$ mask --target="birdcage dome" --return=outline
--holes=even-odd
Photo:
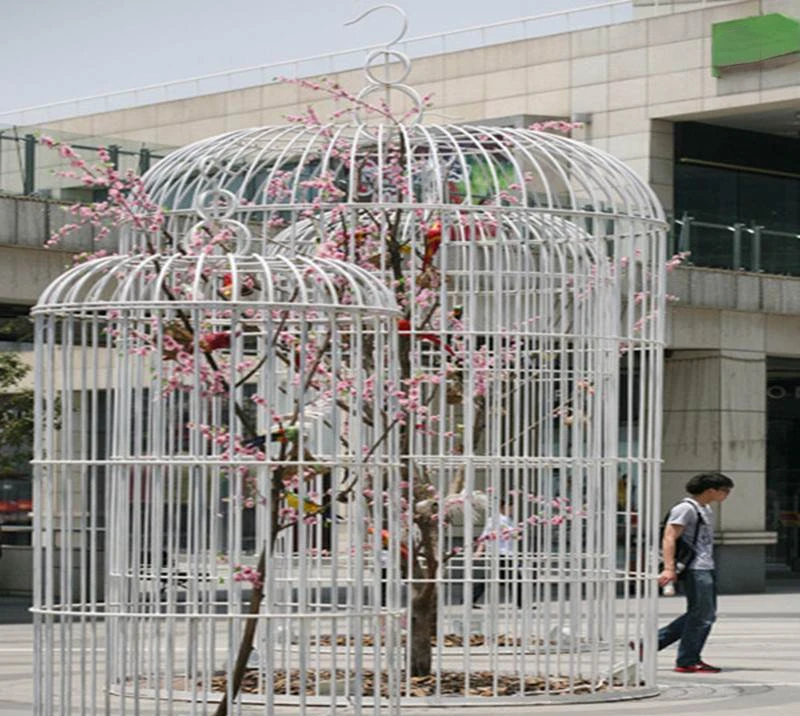
[[[247,225],[266,250],[282,247],[275,235],[296,230],[298,217],[341,212],[346,207],[363,209],[371,205],[463,216],[485,213],[508,217],[504,224],[519,224],[519,216],[560,216],[575,222],[636,220],[646,225],[663,224],[663,210],[650,188],[628,166],[605,152],[554,133],[524,129],[483,126],[386,124],[376,126],[345,124],[273,126],[233,131],[192,144],[167,156],[145,176],[144,183],[153,202],[166,209],[171,225],[176,229],[194,218],[198,204],[213,200],[216,191],[230,191],[236,198],[235,217]],[[538,224],[523,221],[522,238]],[[603,231],[589,230],[595,236]]]
[[[290,308],[296,313],[303,310],[330,311],[345,314],[367,311],[374,315],[391,315],[396,309],[393,294],[376,276],[355,265],[334,259],[322,258],[225,254],[221,255],[151,255],[101,257],[78,265],[59,276],[43,293],[33,312],[96,314],[114,310],[197,308],[224,305],[228,308],[238,307]]]

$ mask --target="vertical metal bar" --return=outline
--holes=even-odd
[[[24,157],[23,180],[23,195],[32,195],[35,190],[35,175],[36,169],[35,165],[36,157],[36,137],[32,134],[27,134],[24,138]]]
[[[742,231],[745,225],[736,221],[733,226],[732,262],[731,268],[734,270],[738,270],[742,268]]]
[[[760,272],[762,269],[762,231],[764,227],[757,224],[753,224],[752,229],[752,263],[751,270],[755,272]]]
[[[45,423],[45,377],[50,375],[46,340],[47,335],[46,318],[40,314],[34,318],[34,361],[38,369],[34,371],[34,422],[33,455],[34,459],[33,472],[33,517],[32,546],[34,558],[33,578],[34,638],[34,715],[43,716],[46,712],[47,695],[46,672],[46,656],[49,652],[43,615],[44,598],[43,584],[48,579],[43,560],[44,544],[43,534],[45,529],[44,518],[46,514],[44,480],[48,469],[42,462],[46,455],[45,448],[45,441],[49,433]]]
[[[113,144],[108,146],[108,151],[110,162],[115,170],[119,170],[119,163],[120,149],[119,145]]]
[[[688,213],[684,213],[681,220],[681,229],[678,244],[678,251],[681,253],[691,251],[691,223],[694,219]]]
[[[669,226],[666,246],[669,256],[676,254],[679,250],[679,233],[682,228],[682,221],[676,218],[672,218],[668,220]]]
[[[147,147],[142,147],[139,152],[138,169],[139,174],[141,175],[145,174],[150,167],[151,161],[151,152]]]

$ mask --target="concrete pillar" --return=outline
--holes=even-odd
[[[663,511],[683,497],[685,481],[698,472],[719,471],[731,476],[736,486],[734,492],[722,506],[715,506],[717,545],[716,553],[720,592],[756,592],[765,590],[765,546],[771,537],[765,530],[766,400],[766,356],[758,342],[752,350],[674,350],[665,363],[664,456],[662,490]]]
[[[669,216],[674,216],[674,123],[666,120],[652,120],[651,124],[650,143],[650,163],[648,181]]]

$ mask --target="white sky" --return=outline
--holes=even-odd
[[[0,112],[187,78],[205,74],[360,47],[392,38],[398,23],[389,11],[382,10],[356,26],[343,28],[343,23],[382,0],[0,0]],[[408,13],[410,37],[595,4],[601,0],[395,0]]]

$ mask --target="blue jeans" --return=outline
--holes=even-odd
[[[716,591],[715,574],[713,570],[693,570],[689,569],[682,582],[687,600],[687,612],[658,631],[658,649],[660,650],[679,640],[679,644],[676,665],[681,667],[694,665],[701,660],[701,653],[716,617]]]
[[[486,587],[486,582],[491,572],[491,567],[487,562],[476,569],[476,576],[474,577],[472,593],[472,605],[475,606],[485,591]],[[510,589],[515,577],[516,567],[513,558],[501,556],[499,564],[499,576],[501,585],[504,584]],[[517,584],[517,606],[521,608],[523,604],[522,593],[522,583]]]

